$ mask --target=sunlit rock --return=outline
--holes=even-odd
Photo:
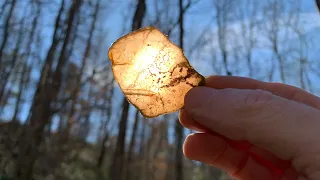
[[[130,33],[120,38],[113,44],[109,50],[108,56],[112,63],[112,69],[116,80],[129,102],[139,109],[144,116],[149,118],[176,111],[183,107],[185,94],[192,88],[204,83],[204,77],[194,70],[184,55],[181,49],[172,43],[164,34],[154,27],[146,27]]]

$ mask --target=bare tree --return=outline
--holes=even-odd
[[[183,168],[183,156],[182,152],[183,138],[184,130],[182,126],[179,121],[180,120],[176,120],[175,125],[176,151],[175,155],[176,155],[175,159],[176,163],[175,171],[176,171],[175,175],[175,179],[178,180],[182,180],[184,179]],[[179,44],[181,49],[183,50],[184,48],[184,13],[183,0],[179,0]]]
[[[97,15],[98,15],[101,4],[100,0],[98,0],[96,3],[92,17],[92,21],[91,26],[89,32],[89,36],[87,42],[87,43],[85,46],[85,50],[83,56],[82,54],[82,58],[81,62],[82,62],[79,74],[76,78],[76,85],[72,94],[71,93],[72,98],[71,96],[72,103],[70,113],[68,116],[68,119],[66,131],[68,133],[70,129],[72,124],[73,124],[75,111],[75,107],[81,86],[81,82],[83,75],[85,69],[87,64],[87,60],[90,54],[91,50],[91,46],[93,38],[94,32],[94,31],[96,28]]]
[[[130,169],[132,165],[131,164],[133,160],[134,149],[135,145],[137,131],[140,118],[139,116],[140,112],[137,110],[136,109],[134,125],[133,126],[131,138],[128,151],[127,163],[126,178],[128,180],[132,178],[131,176],[132,174]]]
[[[140,135],[139,139],[140,141],[139,148],[139,152],[138,154],[140,162],[141,163],[139,172],[137,172],[137,176],[141,179],[146,179],[147,169],[148,169],[147,154],[147,145],[145,143],[146,139],[147,123],[148,120],[145,118],[144,117],[140,124]]]
[[[106,118],[105,123],[103,123],[102,127],[105,131],[106,132],[102,133],[103,137],[101,143],[101,148],[100,148],[98,157],[97,162],[97,167],[100,171],[101,169],[104,161],[106,149],[106,142],[109,140],[110,134],[108,131],[109,124],[111,119],[112,111],[112,104],[113,92],[114,90],[112,86],[113,84],[114,79],[113,78],[110,84],[111,87],[107,88],[108,90],[109,88],[109,92],[105,100],[105,104],[109,104],[108,105],[106,112]]]
[[[110,167],[110,179],[114,179],[115,176],[116,178],[115,179],[122,179],[125,160],[125,141],[127,124],[127,120],[129,109],[129,103],[124,98],[122,105],[122,113],[121,118],[119,124],[119,129],[117,138],[117,142],[116,147],[113,158],[112,164]]]
[[[23,87],[26,82],[26,77],[28,69],[27,70],[28,64],[28,62],[23,62],[23,61],[16,63],[18,59],[18,55],[21,60],[22,60],[22,58],[19,52],[22,48],[23,44],[23,38],[29,36],[25,36],[24,32],[26,28],[24,25],[26,16],[24,16],[19,23],[21,25],[17,39],[16,45],[13,51],[11,63],[11,68],[10,66],[9,72],[5,73],[3,78],[5,82],[4,85],[4,89],[8,83],[8,79],[12,73],[14,68],[16,64],[20,64],[21,69],[20,76],[20,80],[18,84],[20,86],[18,92],[16,100],[15,108],[13,116],[12,121],[17,121],[17,116],[21,102],[21,97],[23,89]],[[34,35],[34,31],[36,27],[37,23],[37,18],[39,17],[35,17],[34,19],[33,26],[29,38],[29,43],[32,44],[33,37]],[[40,11],[38,7],[37,14],[38,14],[38,16]],[[26,12],[23,13],[26,14]],[[26,58],[28,58],[27,55]]]
[[[218,32],[218,37],[219,49],[221,53],[222,59],[222,63],[226,72],[227,75],[232,75],[232,73],[228,66],[229,66],[228,59],[229,59],[228,46],[227,48],[228,42],[228,30],[229,32],[228,25],[230,18],[231,12],[233,11],[232,9],[234,6],[234,0],[215,0],[214,2],[213,0],[216,15],[215,18],[217,24]]]
[[[9,3],[9,2],[10,1],[7,0],[3,1],[1,6],[0,9],[0,17],[3,17],[3,15],[5,11],[6,7]]]
[[[42,134],[45,126],[50,118],[51,114],[51,108],[50,106],[53,100],[55,100],[58,94],[61,83],[61,75],[62,69],[67,60],[63,58],[65,58],[65,54],[67,51],[67,46],[69,42],[70,34],[73,24],[74,19],[79,9],[81,4],[81,0],[75,0],[72,4],[70,8],[67,23],[66,35],[63,43],[61,52],[58,61],[57,66],[54,73],[51,72],[52,65],[54,58],[54,54],[58,41],[57,32],[59,28],[59,24],[60,20],[64,7],[64,2],[63,0],[58,14],[56,19],[55,30],[52,44],[48,52],[45,64],[42,70],[41,74],[40,81],[37,88],[32,109],[29,126],[26,132],[26,135],[23,135],[20,150],[19,157],[17,161],[16,179],[27,180],[31,180],[33,172],[33,166],[37,158],[38,147],[42,141]]]
[[[308,54],[306,53],[308,50],[308,43],[305,36],[303,32],[301,32],[301,28],[299,26],[299,15],[295,15],[296,18],[292,18],[293,20],[292,22],[290,18],[288,22],[287,23],[286,28],[290,29],[291,30],[295,33],[298,38],[298,47],[293,47],[292,53],[290,53],[293,60],[295,61],[293,62],[298,61],[299,67],[298,66],[299,76],[299,82],[302,89],[306,89],[308,84],[308,87],[310,87],[310,81],[308,80],[306,66],[307,65],[309,60],[308,58]],[[297,11],[291,12],[294,13],[298,14]],[[304,80],[307,79],[307,82]],[[311,89],[310,89],[311,91],[313,90]]]
[[[125,142],[127,123],[129,108],[130,107],[128,102],[126,98],[123,98],[122,103],[122,113],[121,118],[119,124],[119,128],[117,142],[116,147],[113,158],[112,163],[110,167],[110,179],[117,179],[121,180],[123,177],[123,173],[125,160],[124,155],[125,157]],[[138,0],[134,17],[133,18],[132,26],[132,30],[136,30],[140,28],[141,28],[144,16],[145,16],[146,8],[146,4],[145,0]]]
[[[286,57],[284,56],[282,51],[281,51],[279,45],[280,47],[281,40],[279,36],[279,33],[281,29],[281,17],[283,9],[283,1],[271,0],[270,0],[266,6],[265,5],[264,10],[265,20],[269,23],[265,23],[261,24],[263,29],[265,30],[266,36],[269,41],[269,45],[268,46],[271,50],[273,54],[273,58],[271,59],[276,60],[271,63],[275,63],[277,62],[279,66],[280,77],[281,81],[285,83],[286,82],[285,67]],[[271,70],[270,74],[274,75],[274,69],[271,69]]]
[[[253,69],[254,71],[254,66],[252,60],[253,51],[257,44],[256,34],[257,28],[259,22],[258,17],[258,12],[259,8],[258,5],[258,1],[252,0],[245,0],[244,4],[239,7],[238,6],[239,13],[239,17],[241,17],[241,30],[240,37],[242,42],[241,44],[243,51],[244,56],[247,61],[248,71],[248,76],[252,78],[254,74]]]
[[[151,124],[152,132],[152,134],[149,140],[148,145],[148,154],[147,158],[148,166],[149,167],[147,173],[151,176],[147,178],[149,178],[157,180],[163,180],[166,175],[165,171],[164,174],[160,173],[162,169],[167,169],[162,165],[158,165],[159,163],[164,164],[160,162],[157,156],[159,155],[159,154],[161,146],[160,146],[163,141],[164,133],[165,133],[164,129],[166,126],[166,121],[167,120],[163,119],[159,122],[155,121]],[[162,159],[165,158],[164,156]],[[181,150],[180,153],[181,155]]]
[[[6,71],[4,70],[6,69],[2,67],[3,63],[3,58],[5,47],[6,47],[9,36],[9,30],[11,26],[10,27],[11,20],[13,16],[13,14],[16,4],[16,0],[12,0],[8,15],[7,16],[6,20],[5,18],[4,30],[2,42],[0,46],[0,70]],[[0,82],[0,100],[1,102],[5,89],[5,85],[7,81],[1,77]]]
[[[182,12],[185,13],[193,6],[199,2],[201,0],[188,0],[187,4],[185,5],[183,5],[183,7]],[[169,31],[165,32],[170,38],[171,35],[173,34],[171,34],[176,27],[180,24],[180,18],[178,18],[177,21],[173,22],[170,22],[171,26],[168,30]],[[172,1],[168,1],[169,4]],[[179,9],[179,13],[180,15],[180,11]]]

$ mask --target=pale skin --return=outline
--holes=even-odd
[[[195,130],[200,132],[189,135],[186,139],[183,148],[184,155],[188,158],[222,169],[237,179],[242,180],[320,180],[320,98],[296,87],[278,83],[269,83],[241,77],[212,76],[206,79],[206,87],[197,87],[190,90],[185,97],[185,106],[180,112],[180,123],[187,128]],[[225,138],[237,141],[247,141],[251,143],[250,151],[271,162],[274,166],[284,170],[282,175],[277,174],[251,157],[248,153],[239,150],[231,146],[229,142]]]

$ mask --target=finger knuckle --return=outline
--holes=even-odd
[[[257,89],[259,90],[254,90],[248,91],[244,98],[244,104],[250,106],[255,105],[265,105],[270,103],[273,99],[273,94],[269,92],[261,90]]]

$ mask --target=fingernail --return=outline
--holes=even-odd
[[[206,87],[195,87],[197,88],[192,88],[187,94],[185,98],[185,108],[191,116],[192,115],[201,115],[203,110],[204,112],[210,104],[214,95],[214,94],[218,92],[218,90],[212,88]]]

